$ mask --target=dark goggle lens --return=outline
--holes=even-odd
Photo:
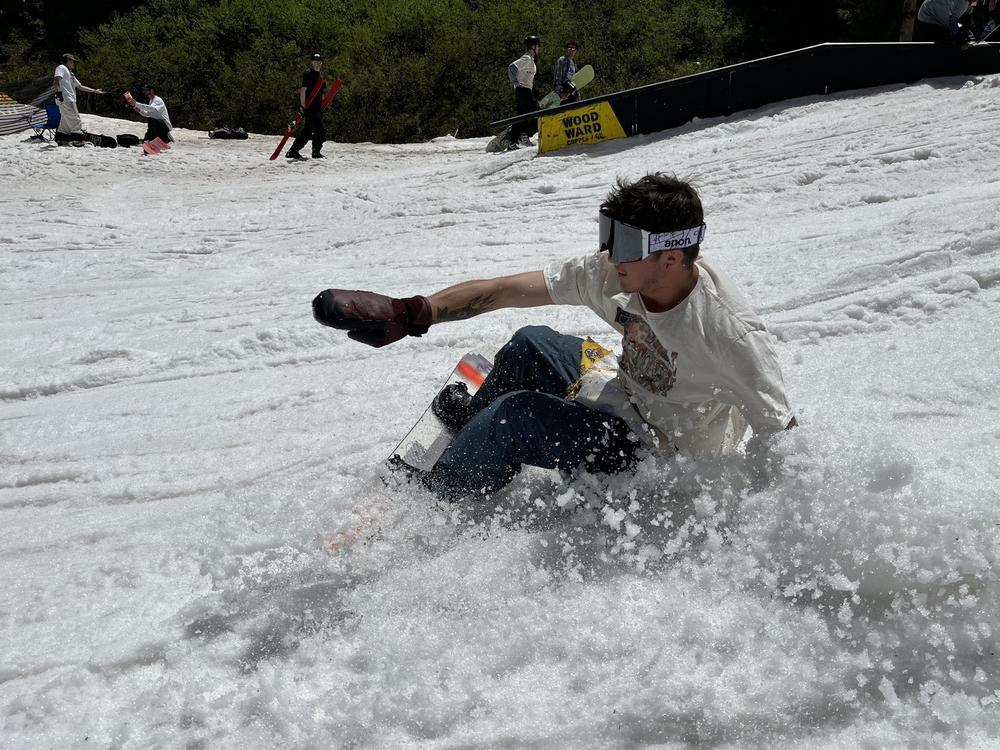
[[[637,228],[617,221],[603,214],[599,214],[599,230],[600,250],[608,252],[612,261],[617,263],[641,260],[644,256],[642,231]]]

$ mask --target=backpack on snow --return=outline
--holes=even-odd
[[[248,139],[248,135],[242,127],[237,128],[223,127],[219,127],[207,132],[210,139],[232,139],[243,140]]]

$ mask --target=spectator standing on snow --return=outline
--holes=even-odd
[[[156,94],[155,88],[152,84],[146,83],[141,86],[142,94],[147,97],[149,103],[143,104],[135,100],[129,92],[125,91],[126,102],[138,113],[148,118],[147,131],[143,137],[143,141],[151,141],[158,137],[167,142],[173,140],[171,136],[172,125],[167,108],[162,98]]]
[[[565,54],[558,59],[554,69],[553,88],[559,95],[562,103],[574,102],[579,100],[579,95],[572,80],[577,71],[576,56],[579,44],[575,41],[568,41],[565,48]]]
[[[431,473],[400,466],[445,498],[493,492],[511,480],[523,464],[570,471],[580,467],[603,474],[631,470],[643,451],[705,457],[735,450],[750,425],[757,441],[795,425],[769,332],[735,285],[712,264],[698,258],[705,230],[701,200],[692,186],[671,176],[652,173],[632,183],[620,181],[600,206],[598,250],[589,255],[551,263],[542,270],[492,279],[463,282],[426,297],[395,299],[371,292],[328,289],[315,298],[312,309],[319,323],[348,331],[351,338],[378,348],[408,335],[424,335],[431,325],[507,308],[525,308],[557,304],[588,307],[623,336],[621,358],[595,342],[539,326],[523,328],[497,353],[493,369],[474,396],[459,384],[444,388],[432,405],[435,414],[458,433]]]
[[[516,111],[518,115],[536,111],[540,108],[533,89],[541,43],[537,35],[529,35],[523,40],[524,54],[508,66],[508,77],[514,89]],[[512,125],[508,139],[512,148],[530,145],[530,137],[537,132],[537,118]]]
[[[322,78],[320,71],[323,64],[323,58],[318,52],[311,56],[308,68],[303,75],[299,95],[299,110],[304,116],[302,128],[286,155],[287,159],[304,159],[299,150],[312,139],[312,158],[317,159],[324,158],[321,152],[326,135],[323,119],[322,101],[326,83],[321,83],[315,95],[307,105],[307,99]]]
[[[952,42],[964,47],[976,40],[971,27],[971,4],[966,0],[924,0],[918,11],[914,32],[914,41],[927,42]]]
[[[100,95],[105,94],[104,90],[91,88],[82,84],[74,73],[78,60],[74,55],[67,53],[62,55],[60,64],[55,69],[53,79],[53,86],[60,113],[60,123],[57,129],[57,139],[61,142],[82,138],[84,134],[82,122],[77,105],[77,90]]]

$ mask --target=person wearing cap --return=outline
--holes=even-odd
[[[323,64],[323,57],[318,53],[314,53],[310,59],[309,66],[303,75],[299,95],[299,111],[304,115],[302,127],[286,155],[289,159],[304,159],[300,152],[307,142],[312,139],[312,159],[324,158],[321,152],[326,136],[323,120],[322,100],[325,88],[320,71]],[[309,96],[316,88],[319,81],[319,87],[312,99],[307,102]]]
[[[572,39],[565,45],[565,54],[558,59],[554,69],[553,90],[559,93],[561,102],[566,103],[576,101],[580,98],[572,79],[577,70],[576,56],[579,44]]]
[[[658,172],[631,182],[619,180],[599,208],[597,252],[550,264],[543,269],[511,276],[462,282],[431,295],[397,299],[366,291],[327,289],[313,300],[313,315],[323,325],[345,330],[352,339],[378,348],[408,335],[423,336],[432,326],[500,309],[568,305],[588,307],[622,336],[619,356],[594,341],[540,326],[521,328],[497,354],[493,368],[474,396],[459,384],[446,386],[432,404],[433,412],[457,434],[431,472],[419,472],[400,462],[397,466],[446,498],[490,493],[506,485],[524,464],[568,471],[581,468],[606,474],[630,470],[645,453],[681,453],[697,459],[735,451],[750,426],[757,444],[765,446],[767,437],[796,425],[769,332],[732,281],[699,254],[706,232],[701,201],[691,184]]]
[[[61,64],[55,68],[52,85],[55,90],[55,96],[61,116],[59,125],[57,129],[57,140],[64,142],[71,140],[82,140],[84,135],[82,122],[77,105],[77,91],[102,95],[106,92],[102,90],[88,87],[82,84],[74,73],[78,60],[74,55],[67,53],[61,56]]]
[[[523,40],[524,54],[519,58],[508,65],[508,78],[514,88],[516,112],[518,115],[539,110],[538,100],[533,91],[534,79],[537,72],[537,61],[540,53],[541,39],[534,35],[530,35]],[[511,149],[530,145],[530,137],[537,132],[537,120],[534,119],[512,125],[507,140]]]
[[[155,87],[149,83],[144,83],[141,87],[142,94],[147,97],[149,103],[143,104],[135,100],[127,90],[124,95],[127,104],[140,114],[148,118],[147,131],[143,137],[143,141],[151,141],[159,137],[163,140],[169,142],[173,140],[171,135],[172,125],[167,108],[162,98],[156,94]]]

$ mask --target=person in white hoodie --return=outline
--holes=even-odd
[[[61,56],[61,64],[55,68],[53,79],[53,87],[55,91],[55,96],[60,113],[60,123],[57,129],[57,141],[64,143],[70,140],[82,140],[84,135],[82,123],[77,106],[77,90],[100,95],[105,94],[104,90],[91,88],[84,85],[76,77],[74,72],[78,60],[74,55],[67,53]]]
[[[167,142],[173,140],[171,135],[172,125],[167,108],[162,98],[158,96],[152,84],[146,83],[141,86],[142,94],[148,98],[148,104],[143,104],[135,100],[129,92],[125,92],[125,98],[127,103],[140,114],[148,118],[147,131],[143,138],[144,141],[150,141],[158,137]]]

